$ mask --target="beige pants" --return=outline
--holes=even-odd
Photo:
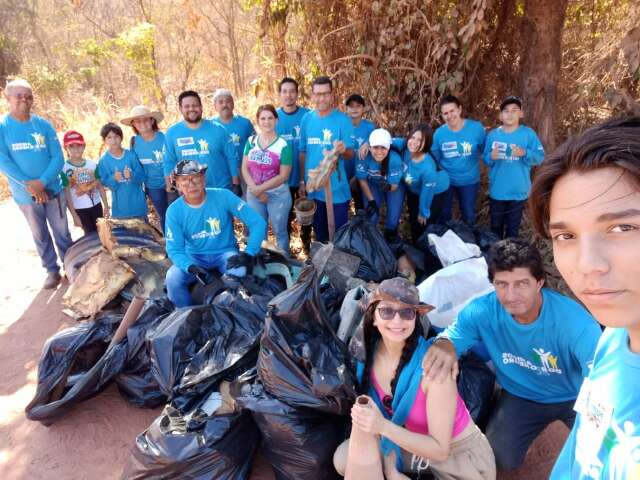
[[[405,473],[416,473],[430,471],[437,480],[496,480],[496,470],[494,454],[488,441],[476,425],[470,434],[459,440],[454,440],[451,445],[449,456],[444,462],[433,462],[403,450],[403,460]]]

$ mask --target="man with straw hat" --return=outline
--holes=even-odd
[[[159,111],[155,111],[144,105],[138,105],[131,109],[128,116],[121,120],[122,124],[132,127],[135,134],[130,140],[130,148],[136,155],[146,173],[145,192],[151,201],[158,215],[163,231],[165,226],[165,217],[168,204],[176,197],[170,198],[173,191],[170,176],[165,176],[163,149],[165,141],[165,135],[159,131],[159,124],[165,116]]]

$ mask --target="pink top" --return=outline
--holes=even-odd
[[[425,434],[429,434],[426,406],[426,397],[425,393],[420,385],[417,391],[416,397],[404,426],[410,431],[416,433]],[[456,393],[457,401],[456,412],[454,420],[452,438],[456,437],[468,426],[470,419],[470,415],[460,395]],[[380,399],[388,395],[383,391],[378,382],[372,368],[371,375],[371,381]],[[386,411],[392,415],[392,411],[388,410]]]

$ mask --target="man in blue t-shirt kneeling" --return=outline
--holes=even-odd
[[[243,201],[228,189],[220,188],[205,188],[205,173],[208,167],[192,160],[179,162],[173,172],[181,198],[172,203],[167,211],[165,233],[167,254],[173,263],[166,276],[167,297],[178,307],[190,306],[194,303],[189,291],[189,286],[198,281],[205,283],[210,269],[214,269],[220,272],[242,277],[253,264],[253,259],[259,250],[266,235],[266,222]],[[233,217],[237,217],[245,223],[249,231],[245,252],[239,253],[235,235]]]
[[[517,468],[522,464],[528,448],[535,438],[553,421],[561,419],[570,429],[576,416],[573,407],[583,380],[587,375],[601,331],[600,327],[584,308],[569,298],[549,289],[543,288],[545,278],[544,265],[538,250],[523,239],[506,239],[493,244],[488,261],[489,277],[496,291],[478,298],[461,311],[455,321],[440,334],[425,356],[423,368],[429,378],[440,378],[447,375],[457,375],[457,358],[478,342],[484,343],[495,366],[497,380],[502,388],[496,407],[488,422],[486,434],[494,452],[498,468],[508,470]]]

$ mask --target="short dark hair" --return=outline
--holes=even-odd
[[[427,123],[422,123],[417,125],[408,132],[407,140],[412,137],[414,133],[419,132],[422,134],[423,144],[421,150],[419,151],[423,153],[432,151],[431,150],[433,139],[433,130]]]
[[[563,176],[573,170],[588,171],[609,167],[616,167],[628,174],[636,181],[640,183],[640,117],[625,117],[612,119],[596,125],[571,138],[546,157],[534,176],[529,203],[529,207],[535,229],[542,237],[549,238],[550,199],[555,184]]]
[[[119,136],[122,140],[124,138],[122,129],[116,124],[112,122],[110,122],[106,124],[100,129],[100,135],[102,138],[104,140],[108,134],[112,132]]]
[[[293,83],[297,92],[299,90],[299,86],[298,82],[294,79],[290,77],[285,77],[279,82],[278,87],[278,91],[281,92],[282,86],[287,83]]]
[[[505,271],[512,271],[516,268],[527,268],[536,280],[545,280],[545,275],[544,264],[540,252],[536,247],[525,240],[520,238],[509,238],[499,241],[493,244],[489,251],[488,258],[488,276],[490,281],[493,282],[495,273]]]
[[[313,93],[314,86],[318,85],[329,85],[332,91],[333,87],[332,80],[327,76],[319,76],[313,80],[311,87]]]
[[[442,97],[441,98],[439,102],[439,106],[441,109],[444,105],[452,103],[456,105],[458,107],[462,107],[462,103],[461,102],[456,96],[449,94]]]
[[[260,115],[263,111],[268,111],[272,113],[277,120],[278,116],[277,112],[275,108],[272,104],[266,104],[259,106],[256,113],[256,119],[257,121]]]
[[[178,97],[178,105],[181,106],[182,102],[183,99],[189,97],[193,97],[197,99],[200,105],[202,105],[201,97],[199,95],[196,91],[192,90],[188,90],[181,92]]]

